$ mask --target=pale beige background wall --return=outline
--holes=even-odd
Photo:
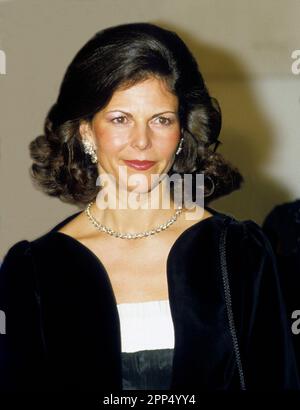
[[[58,222],[79,209],[73,206],[64,204],[57,199],[48,197],[33,188],[28,173],[30,162],[28,147],[29,142],[42,131],[44,117],[50,106],[56,99],[59,86],[66,68],[76,52],[96,31],[108,26],[128,22],[149,21],[177,31],[192,49],[198,60],[211,93],[219,99],[223,110],[224,122],[221,138],[224,144],[218,149],[240,168],[246,179],[244,188],[228,197],[210,204],[216,209],[230,213],[241,219],[255,219],[259,224],[275,204],[300,198],[300,166],[298,158],[300,153],[299,128],[300,75],[293,75],[291,71],[291,54],[294,49],[300,49],[300,0],[97,0],[93,1],[65,0],[43,1],[21,0],[16,1],[0,1],[0,49],[6,53],[6,75],[0,75],[1,199],[0,231],[1,239],[0,260],[11,245],[22,239],[32,239],[44,233]]]

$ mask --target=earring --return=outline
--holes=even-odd
[[[182,137],[179,144],[178,148],[176,152],[176,156],[177,155],[181,152],[182,148],[182,143],[183,145],[184,138]]]
[[[96,153],[96,151],[93,146],[91,142],[87,139],[83,139],[82,141],[84,148],[84,152],[92,157],[91,158],[92,163],[97,163],[98,159]]]

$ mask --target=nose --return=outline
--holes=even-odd
[[[148,126],[147,124],[141,123],[139,124],[135,124],[135,125],[132,130],[131,135],[131,143],[132,147],[142,150],[149,148],[151,145],[151,131]]]

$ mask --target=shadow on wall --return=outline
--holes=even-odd
[[[199,66],[211,95],[217,98],[221,106],[223,117],[223,126],[219,137],[222,142],[217,151],[224,155],[230,162],[238,168],[244,177],[245,181],[242,189],[210,203],[210,206],[214,207],[223,212],[233,215],[239,219],[252,219],[261,224],[268,212],[277,204],[293,199],[290,192],[276,180],[269,177],[263,170],[264,166],[269,162],[273,144],[273,131],[271,122],[263,112],[263,106],[254,94],[253,86],[250,81],[253,79],[238,57],[218,48],[196,41],[195,37],[184,31],[163,21],[153,22],[166,28],[177,32],[187,44],[198,61]]]

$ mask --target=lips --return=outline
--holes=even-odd
[[[146,170],[153,166],[155,163],[155,161],[148,161],[130,160],[124,160],[124,162],[130,167],[139,170]]]

